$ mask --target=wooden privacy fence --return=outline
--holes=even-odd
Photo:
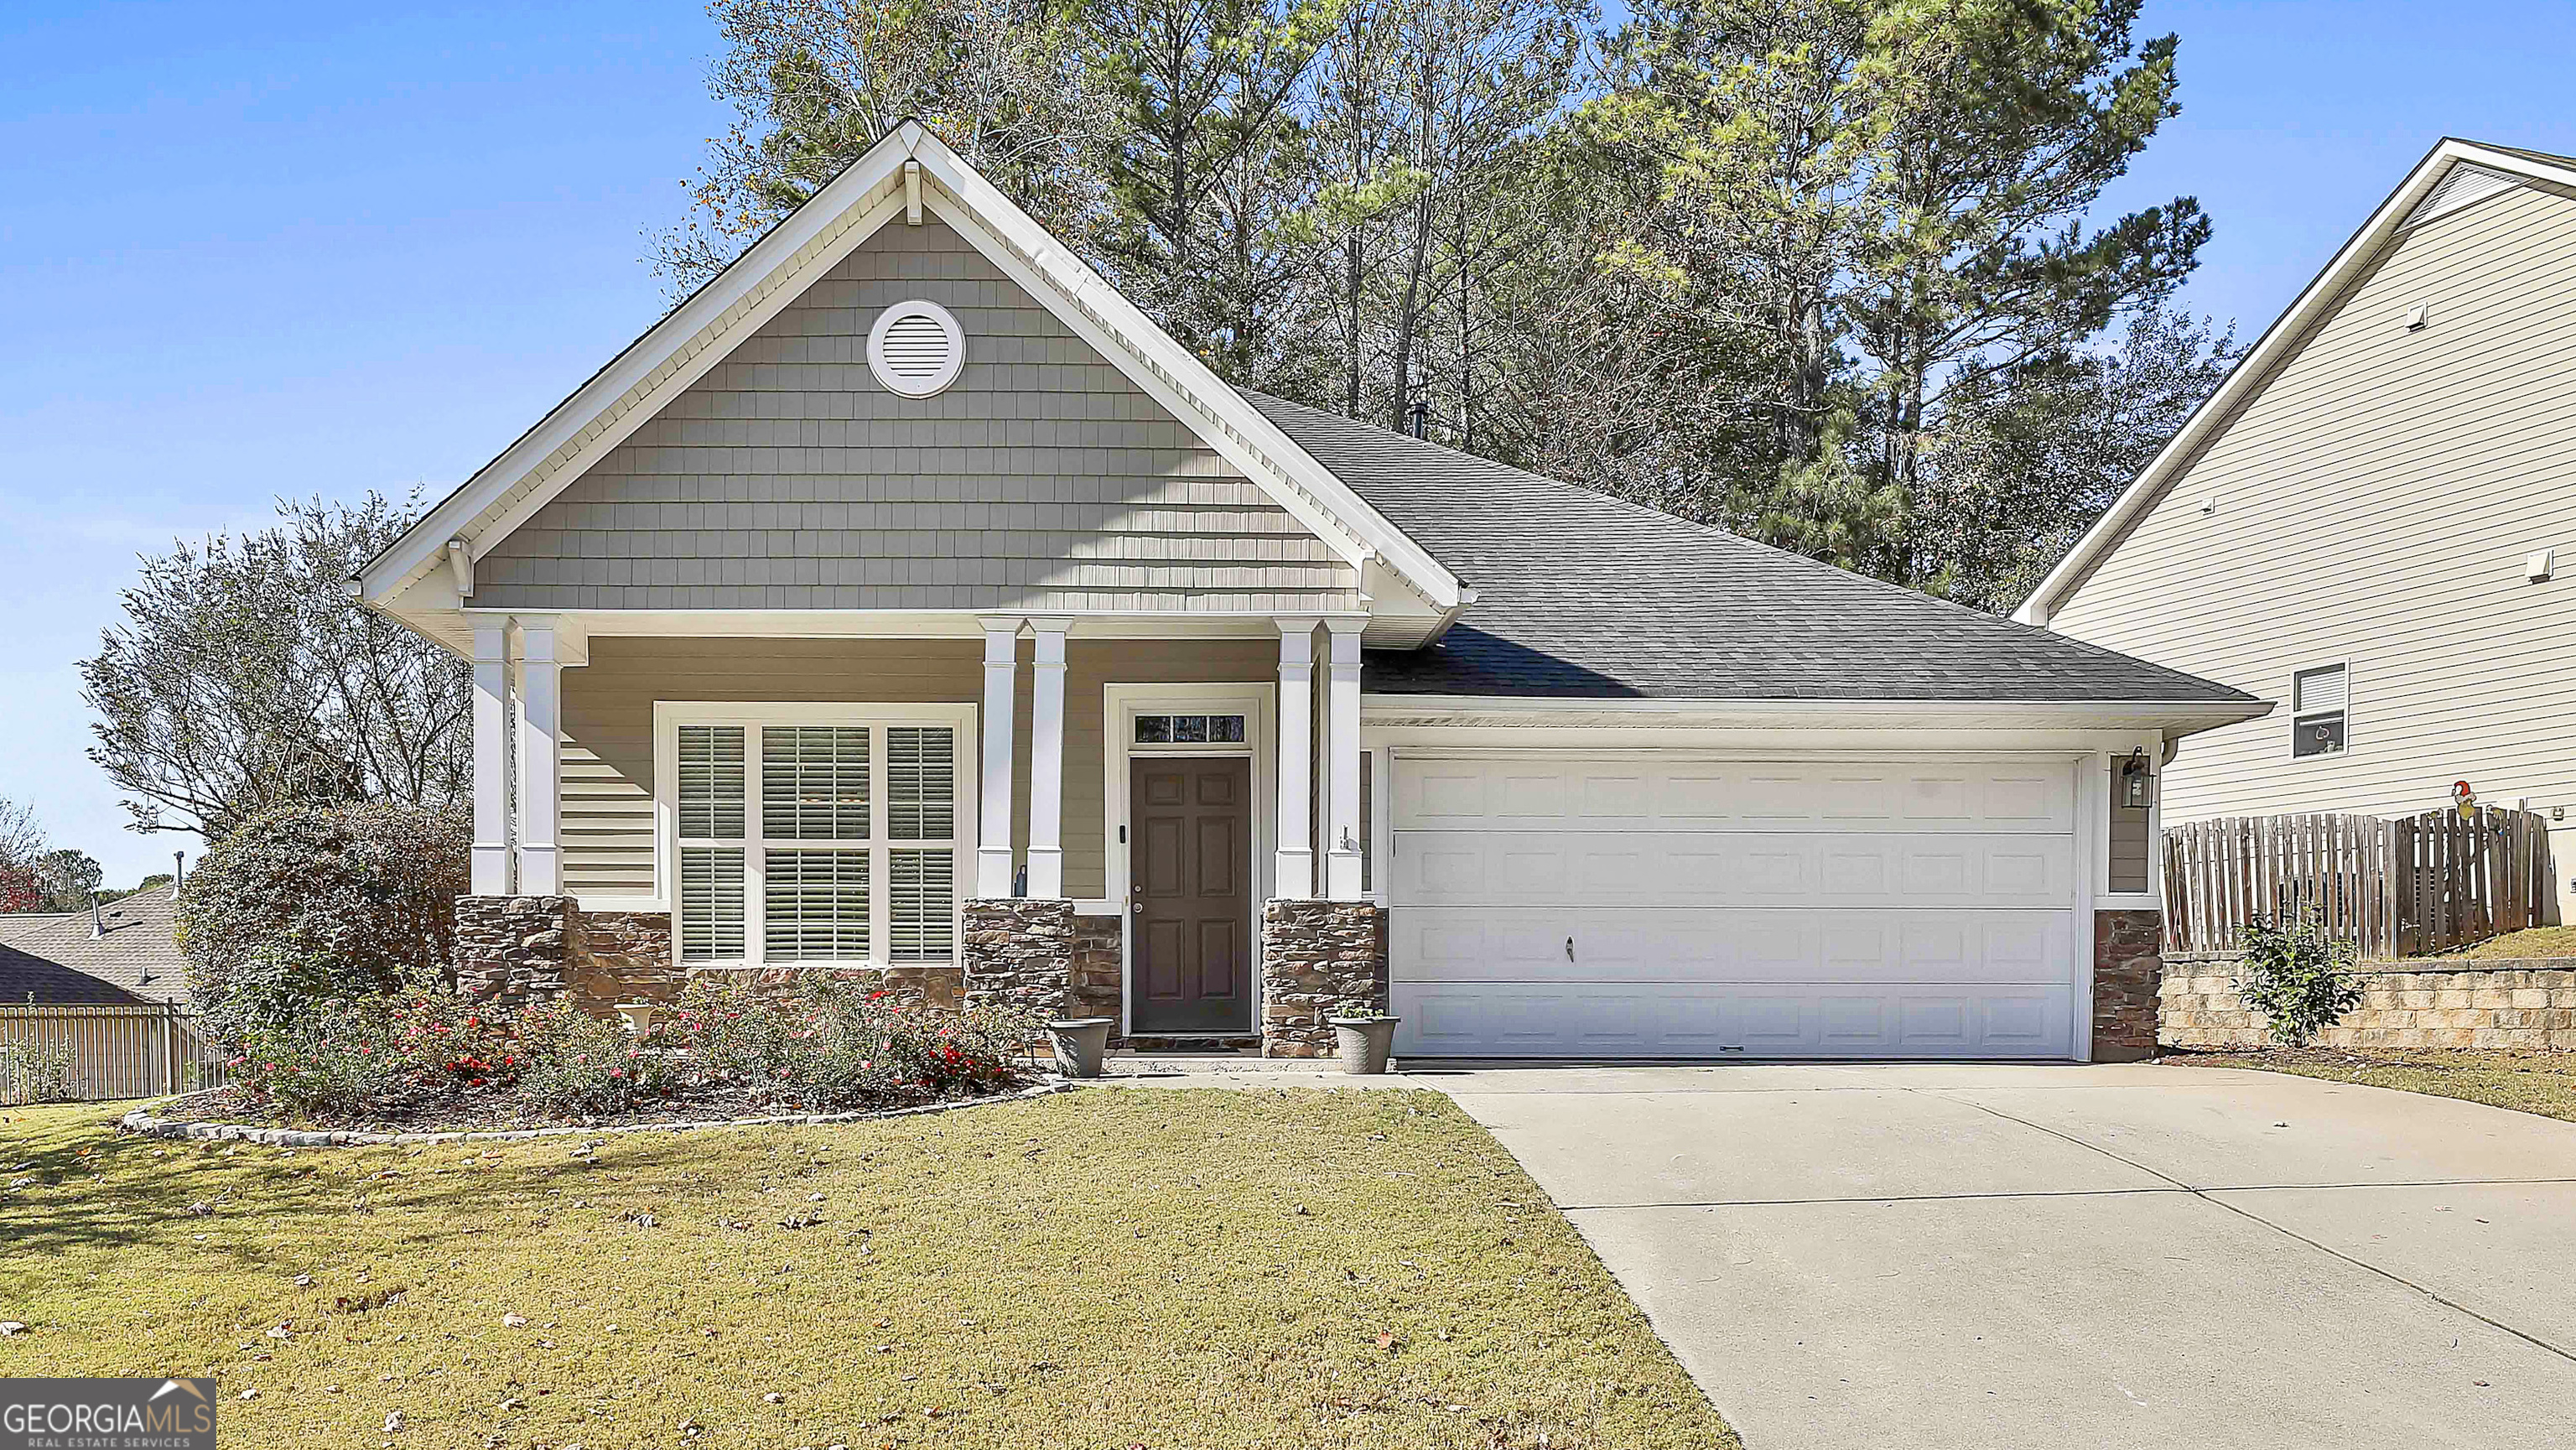
[[[226,1085],[225,1053],[199,1030],[193,1013],[180,1004],[0,1007],[0,1106],[69,1099],[91,1101],[145,1097]]]
[[[2221,818],[2167,829],[2164,843],[2166,948],[2177,952],[2218,952],[2238,948],[2240,928],[2250,920],[2321,916],[2330,934],[2355,944],[2363,957],[2384,958],[2437,953],[2543,922],[2552,882],[2546,823],[2531,812],[2482,807],[2473,819],[2448,809],[2395,819],[2321,814]]]

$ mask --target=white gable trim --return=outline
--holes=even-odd
[[[2420,220],[2417,210],[2458,164],[2576,189],[2576,170],[2471,142],[2446,138],[2427,154],[2262,337],[2217,390],[2192,415],[2121,496],[2053,568],[2012,616],[2018,621],[2041,626],[2152,509],[2205,447],[2296,353],[2313,329],[2401,230]]]
[[[918,122],[905,121],[416,523],[359,574],[357,592],[364,601],[384,603],[432,570],[459,538],[478,559],[726,356],[735,340],[762,326],[893,217],[906,214],[915,195],[961,230],[999,266],[1356,568],[1378,558],[1436,609],[1455,609],[1463,600],[1459,580],[1288,438]]]

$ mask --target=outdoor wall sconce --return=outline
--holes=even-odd
[[[2153,779],[2147,759],[2142,749],[2136,750],[2119,765],[2119,803],[2128,808],[2145,808],[2153,802]]]

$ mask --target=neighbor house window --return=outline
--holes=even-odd
[[[820,722],[679,722],[671,738],[677,880],[675,932],[682,961],[694,964],[877,964],[950,961],[955,951],[959,857],[966,845],[960,825],[959,725],[849,721]]]
[[[2303,757],[2339,753],[2345,748],[2348,695],[2348,677],[2345,665],[2334,665],[2299,671],[2294,675],[2292,691],[2293,757]]]

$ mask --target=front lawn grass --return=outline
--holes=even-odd
[[[405,1148],[304,1150],[122,1138],[101,1106],[0,1110],[0,1227],[0,1318],[31,1326],[0,1344],[0,1374],[217,1376],[227,1445],[569,1446],[1318,1447],[1713,1447],[1737,1442],[1578,1236],[1497,1142],[1441,1095],[1418,1091],[1233,1090],[1103,1089],[885,1122]]]
[[[2374,1049],[2364,1052],[2325,1048],[2270,1048],[2243,1052],[2193,1051],[2167,1054],[2160,1061],[2185,1065],[2260,1069],[2457,1098],[2576,1122],[2576,1053],[2450,1049]]]

